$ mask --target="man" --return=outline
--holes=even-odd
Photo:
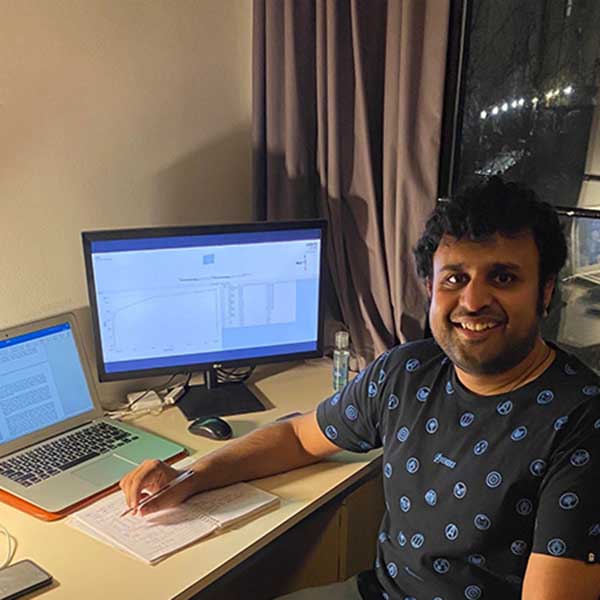
[[[324,401],[315,412],[253,432],[195,463],[196,475],[141,512],[175,504],[202,490],[255,478],[309,464],[343,448],[359,452],[383,445],[383,474],[386,509],[378,536],[375,574],[341,584],[307,591],[303,598],[390,598],[408,600],[500,599],[549,600],[596,600],[600,595],[600,504],[596,488],[600,471],[600,389],[597,377],[577,360],[540,338],[540,322],[552,298],[558,273],[566,259],[566,243],[554,210],[534,198],[533,193],[496,179],[436,208],[415,250],[419,273],[424,279],[430,297],[429,318],[434,339],[414,342],[389,350],[358,375],[343,391]],[[121,484],[129,506],[138,504],[141,488],[156,489],[177,473],[159,462],[146,462],[124,478]]]

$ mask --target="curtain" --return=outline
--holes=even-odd
[[[436,199],[449,7],[448,0],[255,0],[253,40],[253,199],[256,218],[274,220],[324,216],[329,222],[327,256],[329,273],[342,320],[349,329],[354,349],[362,365],[396,343],[421,337],[425,316],[425,292],[417,277],[411,250]]]

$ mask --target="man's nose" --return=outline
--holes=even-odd
[[[492,300],[492,295],[488,285],[484,282],[474,279],[473,278],[462,290],[460,301],[463,308],[470,312],[477,312],[491,304]]]

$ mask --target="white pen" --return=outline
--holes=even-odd
[[[195,471],[191,470],[186,470],[181,473],[155,492],[145,497],[142,501],[137,504],[137,506],[126,509],[120,516],[121,517],[125,516],[133,511],[141,508],[163,494],[170,489],[195,474]]]

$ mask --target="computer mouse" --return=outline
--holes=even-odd
[[[189,425],[188,430],[193,434],[209,438],[215,440],[226,440],[232,437],[232,430],[229,424],[224,420],[219,417],[202,417],[195,420]]]

